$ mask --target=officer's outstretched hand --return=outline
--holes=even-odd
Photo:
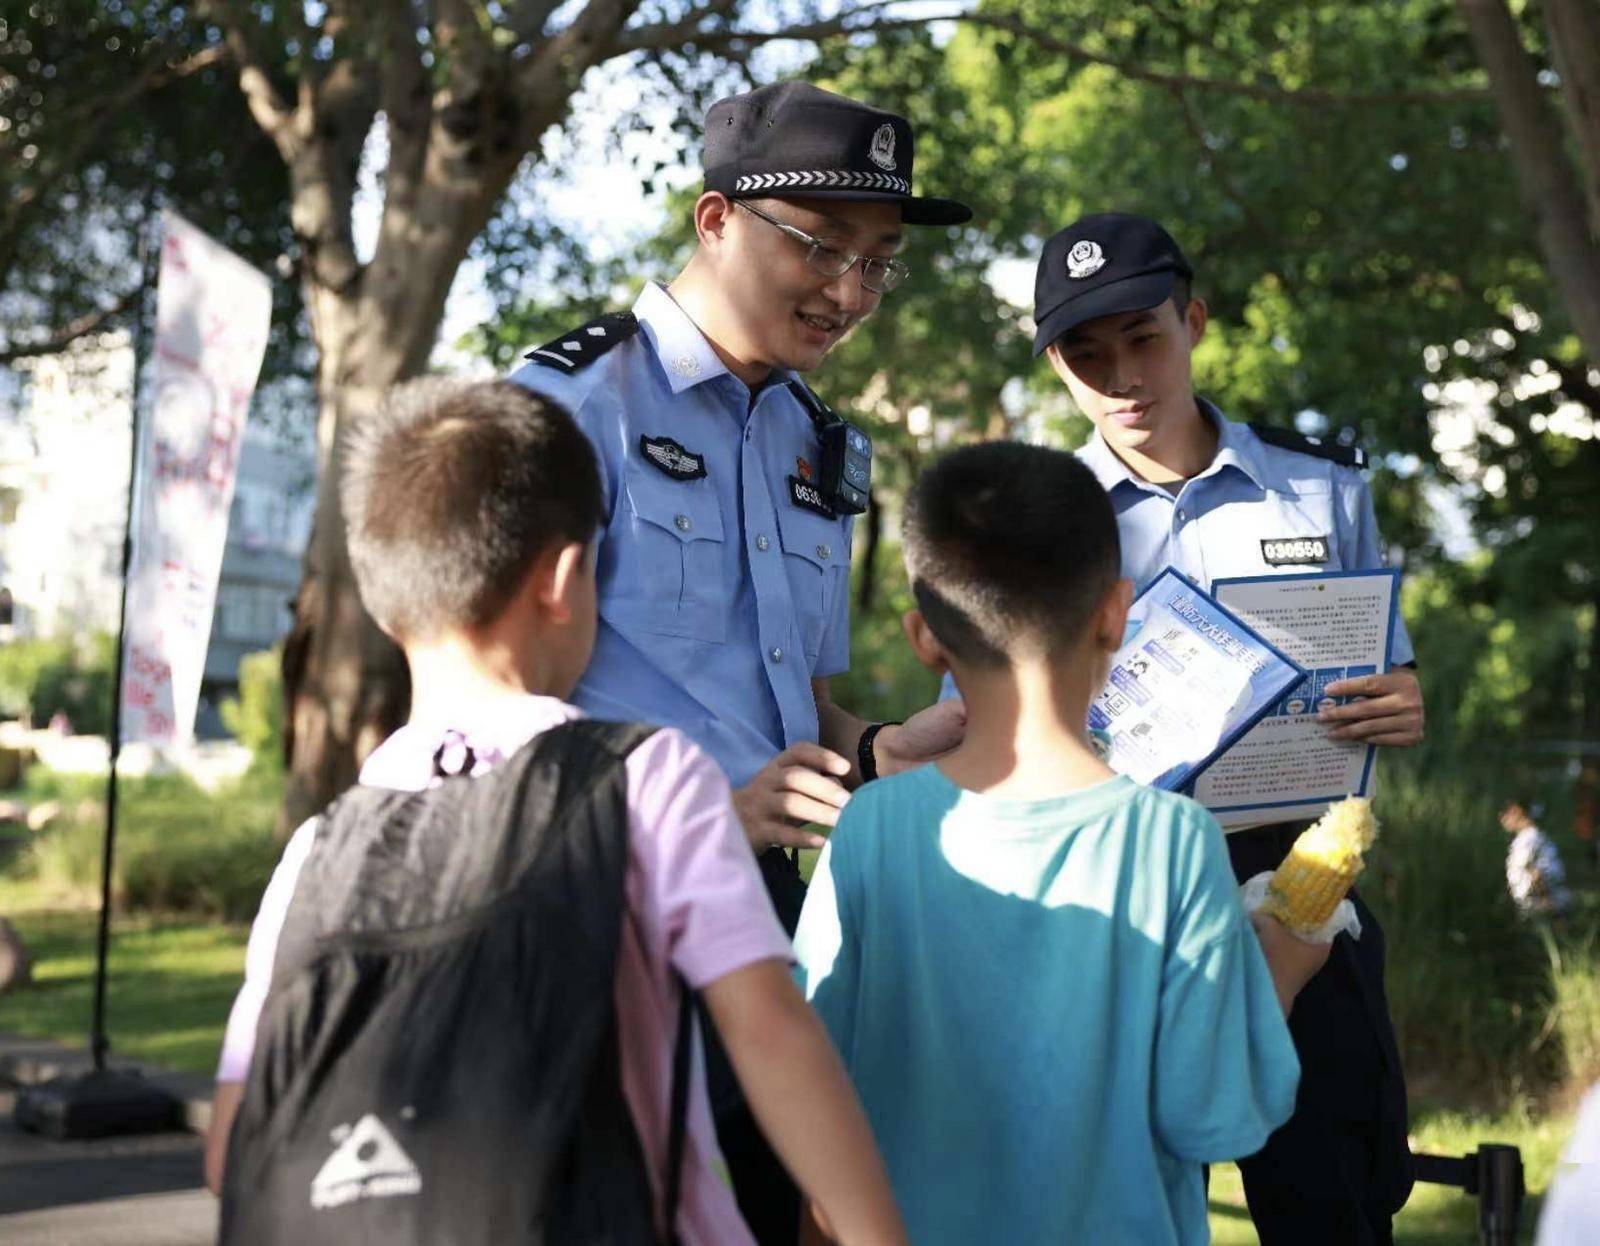
[[[815,743],[798,743],[785,749],[762,768],[745,786],[732,791],[733,803],[753,849],[758,853],[771,846],[819,848],[826,842],[821,836],[801,828],[808,822],[832,828],[849,795],[841,780],[850,773],[851,763],[840,755]]]
[[[1420,683],[1414,671],[1407,668],[1397,668],[1386,673],[1339,680],[1326,686],[1327,695],[1338,697],[1358,697],[1363,699],[1319,711],[1318,720],[1335,728],[1328,733],[1330,738],[1397,747],[1409,747],[1420,743],[1424,735],[1424,707]]]
[[[880,777],[892,774],[928,763],[956,748],[964,738],[966,727],[965,703],[958,697],[937,702],[914,714],[902,724],[884,728],[873,743]]]

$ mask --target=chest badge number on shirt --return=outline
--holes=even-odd
[[[641,434],[640,449],[646,460],[673,479],[684,481],[701,478],[707,475],[704,456],[693,453],[670,437],[653,438]]]
[[[809,510],[831,520],[838,518],[835,510],[828,504],[819,490],[812,484],[802,480],[798,476],[789,475],[788,482],[791,501],[798,507]]]
[[[1329,539],[1325,536],[1307,536],[1260,540],[1263,560],[1270,566],[1305,565],[1321,565],[1329,561]]]

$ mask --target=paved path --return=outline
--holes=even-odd
[[[149,1135],[77,1141],[60,1141],[20,1131],[12,1121],[16,1085],[86,1066],[84,1053],[43,1043],[0,1035],[0,1241],[7,1246],[201,1246],[216,1241],[217,1203],[203,1187],[201,1137],[187,1129]],[[204,1079],[158,1077],[186,1096],[190,1123],[203,1125],[210,1105],[201,1095]]]

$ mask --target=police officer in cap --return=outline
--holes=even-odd
[[[960,704],[936,704],[900,724],[868,723],[832,701],[827,680],[848,668],[851,533],[870,486],[871,441],[828,408],[801,378],[908,276],[897,253],[908,225],[953,225],[971,218],[965,205],[912,194],[913,140],[905,118],[798,82],[784,82],[716,102],[706,116],[705,187],[694,207],[697,250],[669,286],[647,285],[630,312],[605,315],[538,347],[512,379],[565,405],[591,439],[599,459],[609,517],[598,548],[599,627],[593,659],[572,700],[595,717],[652,721],[680,728],[715,757],[731,780],[737,807],[781,918],[792,932],[804,889],[786,849],[821,846],[804,824],[830,826],[857,783],[927,761],[956,745],[965,726]],[[796,1194],[738,1098],[724,1064],[713,1056],[709,1064],[720,1139],[744,1216],[762,1242],[793,1241],[799,1219]]]
[[[1048,240],[1037,268],[1034,354],[1044,354],[1096,431],[1080,454],[1108,490],[1118,517],[1124,572],[1141,588],[1170,565],[1206,588],[1222,577],[1380,568],[1386,566],[1359,449],[1275,427],[1234,422],[1192,389],[1191,353],[1206,332],[1207,306],[1190,292],[1192,270],[1172,237],[1155,222],[1134,214],[1108,213],[1083,217]],[[1303,1067],[1295,1114],[1258,1154],[1240,1163],[1250,1212],[1264,1246],[1365,1246],[1392,1241],[1390,1220],[1411,1189],[1403,1078],[1384,993],[1382,931],[1359,897],[1353,896],[1363,924],[1359,942],[1340,934],[1326,965],[1299,996],[1288,1021]],[[1332,738],[1397,747],[1413,746],[1423,738],[1423,703],[1408,635],[1397,617],[1391,641],[1394,666],[1388,671],[1329,685],[1331,696],[1358,699],[1320,713]],[[1264,825],[1230,832],[1227,845],[1239,880],[1276,867],[1304,823]]]

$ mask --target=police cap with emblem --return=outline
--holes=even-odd
[[[1037,356],[1064,334],[1091,319],[1153,308],[1171,297],[1177,278],[1192,278],[1192,270],[1174,239],[1151,219],[1127,213],[1105,213],[1085,216],[1048,239],[1036,272],[1034,318],[1036,326],[1033,354]]]
[[[913,141],[909,122],[901,116],[795,81],[785,81],[715,102],[706,114],[705,190],[719,192],[732,199],[782,197],[899,202],[903,222],[914,225],[952,225],[971,219],[971,209],[955,200],[912,195]]]

